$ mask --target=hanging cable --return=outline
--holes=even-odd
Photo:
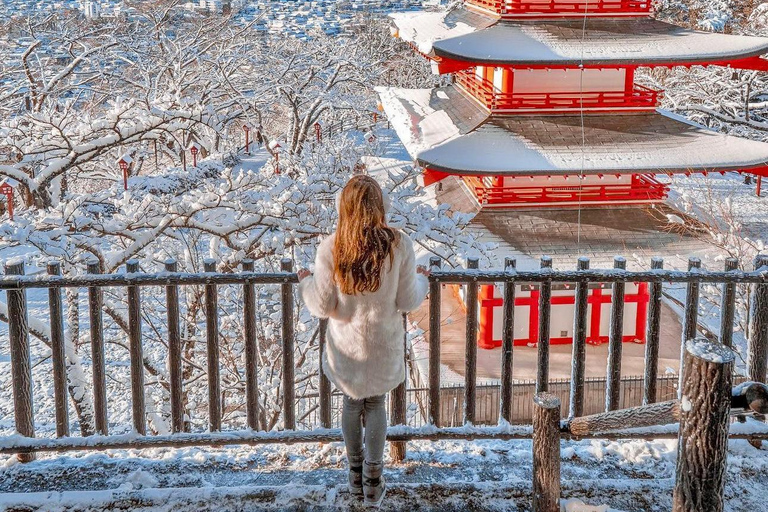
[[[588,15],[589,0],[584,0],[584,13],[582,23],[582,28],[579,69],[580,74],[579,87],[580,102],[579,106],[581,135],[582,140],[581,145],[578,196],[577,223],[577,252],[580,252],[581,225],[582,202],[585,159],[585,144],[586,146],[584,115],[584,47],[586,35],[586,27]]]

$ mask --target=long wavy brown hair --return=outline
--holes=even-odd
[[[386,225],[384,200],[382,190],[376,181],[368,176],[359,175],[352,178],[343,189],[338,206],[339,212],[339,219],[333,251],[335,282],[343,293],[350,295],[367,292],[375,292],[381,287],[381,276],[386,260],[391,264],[394,258],[394,248],[400,240],[399,233]]]

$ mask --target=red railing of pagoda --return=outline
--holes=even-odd
[[[631,184],[626,184],[547,186],[488,186],[480,177],[464,177],[465,181],[476,196],[480,204],[490,207],[513,206],[518,205],[522,206],[538,203],[598,202],[607,203],[648,202],[664,200],[669,192],[669,186],[656,180],[652,175],[634,175]]]
[[[479,7],[505,17],[533,16],[551,14],[593,15],[598,14],[631,15],[647,15],[651,10],[652,5],[651,1],[633,0],[589,0],[585,1],[573,0],[527,1],[513,0],[466,0],[468,5]]]
[[[631,91],[560,92],[511,93],[498,91],[489,80],[479,78],[472,72],[455,73],[455,80],[467,93],[478,100],[493,113],[525,113],[545,111],[554,112],[584,109],[594,111],[627,110],[653,110],[658,106],[661,92],[636,84]]]

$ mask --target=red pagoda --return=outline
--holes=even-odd
[[[686,29],[651,18],[651,2],[640,0],[466,0],[464,4],[447,11],[393,14],[393,33],[432,61],[433,69],[439,74],[453,73],[453,85],[423,90],[388,88],[379,90],[384,109],[410,155],[423,170],[425,186],[451,175],[459,177],[482,208],[501,208],[608,205],[660,202],[667,198],[668,186],[657,178],[662,175],[734,171],[768,177],[768,144],[714,132],[658,108],[661,93],[635,83],[636,68],[711,65],[767,71],[768,61],[760,56],[768,51],[768,38],[728,35]],[[482,290],[480,345],[488,348],[498,345],[494,317],[499,295],[489,285]],[[639,289],[637,304],[637,332],[628,338],[642,342],[646,290]],[[590,337],[600,343],[600,307],[596,307],[597,325]],[[528,332],[514,342],[531,343],[535,333]]]

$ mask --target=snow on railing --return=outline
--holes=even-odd
[[[553,14],[579,16],[611,15],[622,16],[646,16],[651,12],[652,2],[645,0],[466,0],[466,4],[480,8],[498,14],[503,18],[534,17]]]
[[[577,110],[596,111],[629,110],[654,110],[659,104],[660,92],[638,84],[634,84],[632,91],[595,91],[573,92],[540,92],[526,93],[502,92],[489,81],[476,75],[473,71],[462,71],[455,74],[456,83],[470,95],[476,99],[492,113],[501,114],[529,113],[534,112],[560,112]]]

